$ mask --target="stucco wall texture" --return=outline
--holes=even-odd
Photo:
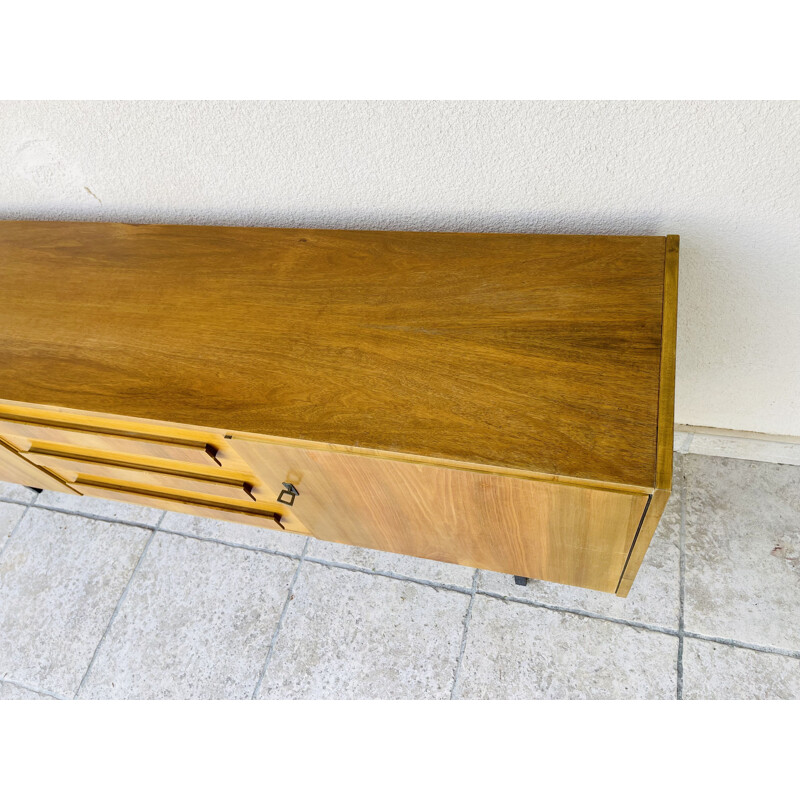
[[[0,219],[50,219],[335,228],[659,235],[681,235],[676,423],[800,436],[800,102],[466,102],[8,102],[0,104]]]

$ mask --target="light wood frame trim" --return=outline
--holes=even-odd
[[[661,339],[662,343],[658,408],[656,472],[654,482],[655,488],[634,541],[616,593],[619,597],[627,597],[656,529],[671,492],[672,480],[674,436],[674,408],[676,353],[679,246],[679,235],[667,235],[665,243],[664,283]]]
[[[79,495],[80,493],[71,487],[57,475],[50,470],[31,461],[22,453],[0,438],[0,450],[11,457],[13,463],[15,462],[30,475],[30,480],[26,479],[26,485],[39,489],[53,490],[71,494]]]
[[[145,419],[57,406],[45,406],[0,398],[0,414],[12,414],[14,409],[29,409],[34,414],[44,411],[48,416],[39,423],[46,426],[57,417],[68,417],[77,425],[80,419],[85,418],[88,425],[96,424],[96,420],[107,420],[112,424],[117,422],[129,427],[142,426],[143,430],[150,432],[159,427],[173,431],[193,431],[206,436],[212,434],[222,439],[248,440],[304,449],[346,453],[393,460],[530,480],[543,481],[628,494],[652,494],[655,487],[606,482],[593,479],[451,460],[394,451],[386,451],[354,446],[257,434],[229,429],[204,428],[200,426],[171,423],[166,421]],[[218,454],[217,462],[228,468],[224,452]]]

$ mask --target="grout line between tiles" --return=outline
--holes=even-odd
[[[512,602],[529,606],[603,621],[672,636],[678,636],[678,631],[670,628],[639,622],[604,616],[590,611],[563,606],[559,606],[523,598],[519,598],[485,590],[477,589],[476,594],[508,602]]]
[[[151,533],[141,553],[110,618],[108,623],[95,649],[91,659],[75,693],[73,699],[77,699],[85,684],[102,646],[127,596],[130,587],[147,553],[152,542],[159,530],[160,525],[166,515],[167,511],[164,511],[159,518],[155,525],[151,526]]]
[[[686,638],[703,641],[717,643],[741,649],[751,650],[764,653],[778,655],[796,659],[800,659],[800,651],[796,651],[779,648],[766,645],[760,645],[748,643],[726,638],[685,631],[683,635]]]
[[[0,502],[8,504],[24,506],[27,506],[36,501],[36,495],[32,500],[26,501],[22,500],[18,500],[10,498],[0,498]]]
[[[128,521],[36,504],[38,495],[28,502],[2,498],[0,502],[24,506],[25,511],[4,546],[3,551],[30,507],[115,524],[120,524],[202,541],[207,541],[225,546],[310,562],[333,568],[414,583],[436,589],[470,595],[472,600],[473,590],[466,588],[380,570],[375,570],[304,555],[312,539],[308,536],[302,555],[247,545],[175,531],[165,530],[160,527],[166,511],[155,525]],[[681,591],[679,626],[678,630],[602,615],[576,608],[545,603],[486,590],[476,589],[473,594],[543,609],[576,615],[678,637],[679,641],[679,682],[682,677],[682,663],[683,637],[720,643],[734,647],[796,658],[800,658],[800,652],[770,647],[696,633],[685,630],[683,622],[684,579],[685,561],[683,538],[685,488],[685,474],[682,469],[681,480]]]
[[[309,536],[301,556],[267,548],[262,548],[179,532],[160,529],[160,520],[157,526],[162,533],[216,543],[226,546],[316,563],[328,567],[409,582],[437,589],[471,595],[472,589],[428,580],[381,570],[375,570],[335,561],[304,555],[311,540]],[[597,614],[564,606],[552,605],[478,589],[475,593],[501,600],[584,616],[672,635],[677,635],[674,630]],[[81,516],[91,519],[149,529],[153,529],[153,525],[126,522],[121,520],[46,506],[33,506],[60,513]]]
[[[211,537],[207,537],[184,532],[161,529],[158,531],[168,535],[183,537],[203,542],[208,542],[218,544],[236,549],[240,549],[284,557],[296,560],[300,559],[300,555],[279,550],[240,543],[231,542]],[[299,537],[303,534],[297,534]]]
[[[459,593],[467,595],[471,594],[471,589],[410,576],[406,576],[387,571],[370,569],[340,562],[336,562],[330,561],[316,557],[308,556],[305,561],[329,567],[376,576],[409,582],[425,586],[439,590],[445,590]]]
[[[14,504],[24,505],[24,510],[14,526],[0,549],[0,560],[1,560],[6,550],[36,499],[38,498],[38,493],[26,503],[17,503],[13,500]]]
[[[305,560],[306,553],[310,543],[310,536],[306,542],[298,561],[297,567],[290,582],[287,593],[286,599],[279,618],[272,636],[264,664],[250,698],[252,700],[256,700],[264,680],[286,615],[288,611],[289,605],[293,597],[294,587],[301,569]]]
[[[74,516],[78,516],[93,520],[115,524],[119,524],[151,530],[160,523],[146,523],[130,521],[83,512],[64,509],[46,505],[32,504],[32,509],[39,509]],[[158,522],[165,516],[166,512],[163,512]]]
[[[680,482],[680,513],[679,536],[679,609],[678,632],[678,647],[676,677],[676,700],[682,700],[684,686],[683,663],[685,628],[685,573],[686,559],[685,555],[686,503],[687,496],[686,475],[683,459],[681,459]],[[691,437],[688,443],[691,444]]]
[[[323,566],[371,575],[375,575],[422,585],[439,590],[446,590],[464,594],[470,594],[471,590],[467,588],[399,574],[388,571],[378,570],[306,555],[303,559],[306,562],[318,564]],[[300,560],[301,555],[273,549],[230,542],[219,539],[181,532],[161,529],[160,532],[170,535],[184,537],[204,542],[210,542],[234,548],[284,557],[295,560]],[[312,537],[308,536],[306,544],[310,544]]]
[[[451,700],[457,699],[460,688],[459,682],[461,669],[467,641],[470,621],[471,621],[472,611],[477,590],[479,569],[476,569],[473,576],[472,586],[469,603],[464,617],[462,638],[456,668],[454,674],[453,684],[450,695]]]
[[[59,700],[67,700],[68,698],[57,693],[31,686],[7,677],[2,677],[0,680],[0,684],[5,683],[32,692]]]

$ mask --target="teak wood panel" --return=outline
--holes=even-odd
[[[264,481],[278,486],[285,481],[293,483],[300,492],[293,507],[314,536],[327,540],[454,563],[611,592],[615,592],[647,502],[647,495],[592,489],[328,451],[308,449],[234,438],[232,445]]]
[[[189,435],[179,438],[164,431],[155,434],[150,426],[150,432],[138,432],[119,424],[89,419],[79,419],[62,415],[58,418],[48,417],[43,419],[36,416],[39,412],[30,413],[22,409],[10,413],[8,405],[0,405],[0,435],[13,442],[20,451],[28,450],[33,442],[71,445],[77,448],[134,456],[141,455],[201,465],[221,464],[216,457],[216,448],[201,439],[192,439]]]
[[[0,398],[0,436],[22,452],[30,450],[33,445],[52,445],[58,449],[80,452],[93,452],[99,456],[117,456],[147,462],[174,462],[195,469],[218,471],[223,468],[229,470],[247,470],[247,466],[229,446],[224,431],[203,430],[197,427],[152,420],[144,420],[92,413],[78,410],[16,403]]]
[[[247,477],[218,474],[214,476],[178,470],[174,468],[149,469],[142,465],[123,464],[106,460],[88,460],[76,454],[57,455],[50,451],[41,451],[34,449],[25,455],[33,463],[46,468],[68,483],[73,483],[80,478],[99,478],[113,481],[138,483],[172,490],[197,493],[246,502],[254,502],[253,488]]]
[[[677,313],[679,253],[679,236],[668,236],[666,241],[665,284],[662,317],[662,344],[657,453],[657,467],[655,490],[625,567],[617,592],[623,598],[628,595],[665,508],[672,489],[674,425],[674,395],[676,359]]]
[[[270,508],[259,506],[250,507],[227,505],[222,501],[215,504],[186,496],[170,496],[159,494],[141,487],[78,483],[74,486],[80,494],[127,503],[134,503],[165,510],[276,530],[284,530],[304,534],[309,532],[295,514],[277,505]]]
[[[655,476],[665,250],[664,237],[631,237],[372,232],[9,221],[0,223],[0,394],[14,401],[409,454],[652,488]]]
[[[0,481],[28,486],[35,488],[62,491],[68,493],[74,493],[62,481],[39,468],[19,455],[14,448],[0,439]]]
[[[275,502],[280,487],[264,484],[232,448],[222,431],[206,431],[161,422],[98,416],[61,408],[26,406],[0,401],[0,426],[7,441],[3,442],[9,465],[36,471],[28,474],[27,485],[73,493],[106,497],[108,489],[126,492],[126,501],[227,520],[306,533],[306,528],[291,509]],[[215,457],[195,457],[207,446]],[[271,520],[271,514],[279,514],[282,522],[277,525]]]

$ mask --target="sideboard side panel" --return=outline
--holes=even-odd
[[[659,522],[671,492],[672,483],[674,432],[674,403],[676,356],[679,243],[679,236],[666,236],[664,276],[664,294],[662,318],[662,345],[659,396],[659,409],[657,439],[657,464],[654,484],[656,488],[640,530],[635,539],[616,593],[619,597],[626,597],[631,588]]]

